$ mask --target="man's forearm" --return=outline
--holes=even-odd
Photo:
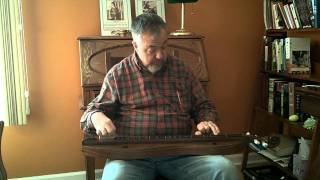
[[[198,112],[198,116],[197,118],[198,122],[206,121],[210,121],[215,122],[218,120],[218,117],[215,106],[213,104],[211,101],[208,101],[204,103],[200,105],[199,106]]]
[[[98,112],[103,113],[98,110],[93,110],[95,111],[89,111],[85,112],[81,118],[80,123],[81,121],[81,129],[85,130],[86,129],[90,128],[94,128],[94,126],[92,122],[92,118],[93,114],[94,114]]]

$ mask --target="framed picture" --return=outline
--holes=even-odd
[[[104,36],[116,35],[118,33],[116,32],[127,31],[130,29],[131,23],[131,7],[130,0],[100,0],[100,13],[101,31],[101,35]]]
[[[135,0],[135,4],[136,16],[140,15],[140,14],[148,12],[150,13],[154,13],[160,16],[165,22],[165,9],[164,0]]]

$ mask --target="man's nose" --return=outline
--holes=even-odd
[[[156,53],[156,59],[163,59],[165,57],[166,51],[163,49],[159,49]]]

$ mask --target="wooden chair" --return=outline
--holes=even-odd
[[[1,145],[2,135],[3,131],[4,123],[3,121],[0,121],[0,179],[2,180],[6,180],[7,178],[7,174],[2,160],[1,151]]]

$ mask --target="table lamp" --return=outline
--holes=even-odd
[[[197,0],[167,0],[168,3],[181,3],[181,28],[175,31],[170,33],[170,35],[180,36],[185,35],[190,35],[195,34],[185,29],[184,28],[184,21],[185,7],[185,3],[193,3],[199,1]]]

